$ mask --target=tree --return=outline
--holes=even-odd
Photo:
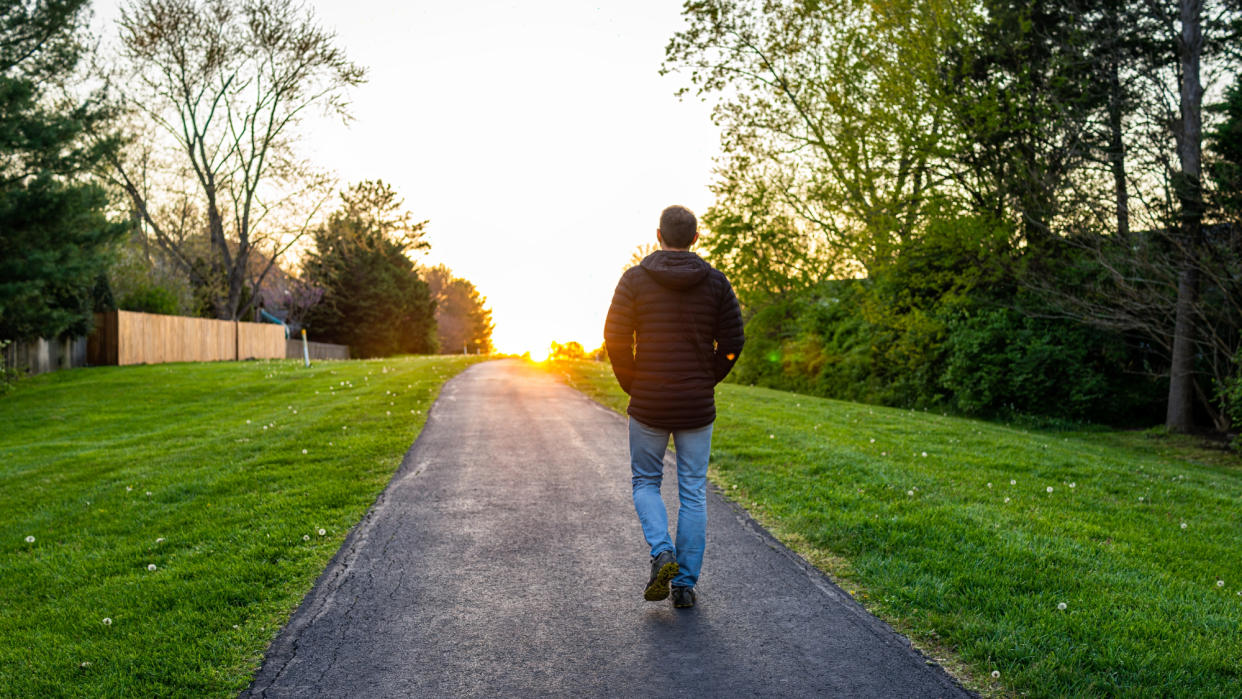
[[[685,3],[683,14],[689,27],[674,36],[666,48],[665,72],[684,71],[699,97],[715,100],[713,119],[721,129],[723,156],[716,185],[718,223],[737,221],[744,227],[751,203],[762,199],[764,218],[794,220],[796,225],[779,227],[785,240],[769,249],[792,260],[770,259],[771,268],[806,267],[801,257],[816,258],[819,266],[837,274],[867,272],[891,259],[905,239],[917,233],[921,208],[942,179],[932,166],[948,123],[938,86],[941,57],[960,32],[975,24],[972,4],[959,0],[923,0],[798,2],[774,0],[705,0]]]
[[[317,339],[348,345],[356,355],[364,357],[387,356],[400,353],[435,353],[435,302],[409,255],[430,249],[424,238],[426,221],[415,223],[390,186],[380,181],[365,181],[340,194],[343,203],[313,235],[314,248],[307,256],[303,269],[308,283],[323,290],[323,298],[306,313],[308,332]]]
[[[111,159],[111,178],[127,195],[136,219],[183,269],[220,319],[237,319],[249,310],[265,277],[280,257],[305,233],[326,196],[328,180],[296,157],[297,128],[304,113],[314,106],[348,119],[346,92],[365,81],[365,71],[348,60],[331,33],[318,26],[310,10],[294,0],[131,0],[121,12],[121,68],[117,80],[135,117],[136,147]],[[251,257],[263,257],[264,264],[252,265]]]
[[[438,341],[441,352],[454,353],[461,351],[471,354],[487,354],[493,351],[492,336],[494,326],[490,309],[485,307],[486,300],[470,281],[455,277],[450,269],[442,264],[423,271],[436,307],[435,315]]]
[[[123,233],[127,225],[110,222],[104,213],[109,203],[106,192],[85,176],[118,147],[118,140],[111,135],[92,141],[85,137],[88,132],[106,132],[114,114],[98,94],[82,99],[73,99],[66,84],[80,74],[79,68],[86,51],[84,34],[89,20],[86,0],[48,0],[36,3],[13,0],[0,0],[0,339],[26,339],[86,332],[92,324],[93,292],[108,264],[108,245]]]

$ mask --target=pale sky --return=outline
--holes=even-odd
[[[337,172],[344,182],[381,178],[393,185],[417,219],[427,219],[432,252],[421,263],[443,263],[476,284],[494,312],[496,346],[504,352],[545,351],[549,342],[576,340],[590,350],[601,345],[603,320],[616,282],[636,245],[653,242],[659,211],[674,202],[701,213],[710,202],[711,164],[719,143],[707,106],[690,97],[680,102],[673,93],[685,84],[683,76],[659,76],[664,46],[681,25],[680,2],[647,0],[500,2],[399,2],[388,0],[322,0],[311,3],[323,25],[333,29],[352,60],[369,68],[369,82],[353,93],[351,125],[315,122],[302,152],[317,164]],[[120,1],[100,0],[96,3],[97,24],[110,33]]]

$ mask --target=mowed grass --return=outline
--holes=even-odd
[[[474,361],[463,357],[406,357],[383,360],[317,363],[307,370],[295,361],[189,364],[71,370],[27,379],[0,400],[0,696],[226,696],[245,688],[265,649],[392,475],[419,431],[442,383]]]
[[[973,688],[985,694],[1045,696],[1137,696],[1242,697],[1242,465],[1236,457],[1209,464],[1171,456],[1168,449],[1144,448],[1132,438],[1021,430],[999,424],[816,398],[766,389],[721,384],[710,477],[795,550],[832,575],[866,607],[908,635]],[[622,412],[627,401],[603,362],[560,362],[551,368],[576,388]]]

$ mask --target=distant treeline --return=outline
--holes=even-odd
[[[1170,430],[1229,429],[1242,421],[1238,339],[1242,320],[1242,83],[1234,80],[1242,60],[1242,6],[1224,1],[1060,0],[1035,4],[1000,0],[839,0],[828,2],[710,0],[685,4],[686,27],[668,45],[665,70],[683,75],[689,91],[713,102],[724,148],[701,249],[733,279],[746,310],[748,343],[732,379],[843,398],[988,416],[1039,415],[1059,420],[1136,424],[1165,423]]]

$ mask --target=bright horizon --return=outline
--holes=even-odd
[[[680,102],[673,93],[685,84],[684,77],[658,74],[667,41],[681,27],[680,4],[664,2],[618,2],[596,7],[564,0],[520,5],[495,1],[458,5],[359,0],[352,2],[311,2],[320,23],[333,30],[350,59],[368,69],[369,82],[351,94],[353,122],[309,121],[300,152],[316,164],[340,175],[339,189],[366,178],[390,182],[417,220],[427,219],[431,253],[417,261],[425,265],[444,264],[475,284],[493,312],[495,344],[500,352],[545,352],[550,341],[577,341],[589,350],[601,346],[604,317],[617,279],[637,246],[654,242],[659,210],[670,204],[684,204],[700,215],[712,199],[708,188],[719,137],[706,105],[691,97]],[[103,0],[95,5],[96,25],[111,38],[120,1]]]

